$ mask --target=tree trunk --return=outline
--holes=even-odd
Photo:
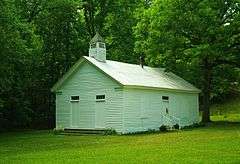
[[[211,121],[210,118],[210,95],[211,87],[212,71],[212,67],[208,61],[207,57],[205,60],[204,58],[203,65],[203,69],[202,67],[203,71],[203,110],[202,121],[203,123],[207,123]]]

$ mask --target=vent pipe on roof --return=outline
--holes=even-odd
[[[144,66],[144,57],[142,56],[139,57],[140,66],[143,68]]]

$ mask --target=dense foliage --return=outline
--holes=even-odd
[[[210,121],[209,113],[210,101],[213,97],[222,98],[225,94],[229,93],[229,89],[239,86],[239,79],[240,57],[239,53],[240,49],[240,4],[238,0],[218,0],[214,1],[208,0],[154,0],[148,9],[139,9],[138,19],[138,23],[135,29],[136,37],[136,51],[145,52],[148,63],[155,65],[161,65],[176,73],[195,84],[202,90],[203,119],[204,123]]]
[[[218,0],[214,1],[208,0],[201,1],[173,0],[118,0],[114,1],[108,0],[54,0],[50,1],[44,0],[0,0],[0,125],[0,129],[19,128],[49,128],[54,127],[55,110],[54,101],[54,94],[49,91],[54,83],[82,56],[88,54],[88,42],[97,30],[105,38],[107,45],[108,59],[132,63],[137,63],[140,55],[144,55],[148,65],[165,67],[193,83],[202,90],[202,102],[205,113],[205,121],[209,121],[209,104],[214,100],[221,100],[239,87],[240,75],[239,67],[240,59],[240,5],[238,0]]]

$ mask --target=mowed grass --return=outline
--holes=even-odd
[[[195,164],[202,163],[229,163],[240,164],[240,97],[221,104],[216,104],[211,107],[211,120],[218,121],[204,127],[165,133],[146,134],[114,136],[73,136],[55,135],[50,131],[32,131],[24,132],[0,133],[0,163],[26,164],[31,163],[36,164],[59,163],[59,164],[78,163],[111,163],[115,164],[122,163],[155,163],[159,164],[168,163],[191,163]]]
[[[240,163],[240,123],[215,123],[204,127],[174,132],[149,134],[128,135],[116,136],[73,136],[55,135],[48,131],[39,131],[19,132],[0,134],[0,163],[23,163],[21,164],[34,163],[41,164],[50,163],[111,163],[115,164],[120,163],[192,163]]]

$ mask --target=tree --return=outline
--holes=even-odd
[[[18,25],[11,19],[12,24],[11,28],[21,36],[12,36],[12,42],[7,47],[13,43],[13,45],[20,40],[22,49],[21,55],[28,59],[19,70],[24,69],[23,73],[15,69],[11,73],[25,77],[18,89],[22,92],[22,101],[26,101],[22,107],[26,107],[26,109],[20,111],[23,113],[30,109],[28,117],[34,127],[54,127],[54,116],[55,112],[54,99],[54,94],[50,92],[50,89],[57,80],[83,55],[88,55],[88,43],[97,30],[106,38],[108,53],[108,59],[113,59],[132,63],[137,62],[136,52],[134,54],[134,37],[132,33],[132,28],[136,23],[132,13],[137,6],[135,1],[128,3],[124,0],[115,1],[105,0],[101,1],[89,0],[56,0],[52,1],[42,0],[22,0],[10,1],[4,0],[13,6],[8,14],[12,14],[12,18],[16,18]],[[16,54],[21,51],[17,49],[10,49]],[[2,11],[9,10],[9,7],[5,5]],[[4,62],[7,66],[13,60],[9,58],[9,62]],[[5,102],[12,103],[6,99],[7,100],[1,101],[1,105]],[[9,34],[16,34],[10,31]],[[5,105],[3,108],[8,111]]]
[[[35,96],[38,101],[35,104],[35,115],[36,120],[40,121],[41,119],[41,124],[48,122],[48,127],[54,127],[54,113],[55,115],[54,96],[50,90],[54,83],[82,56],[88,54],[88,36],[86,28],[84,25],[84,18],[83,11],[79,9],[79,3],[74,1],[64,0],[53,0],[45,3],[40,12],[36,15],[32,21],[36,26],[36,33],[40,35],[43,43],[42,52],[40,56],[39,75],[38,79],[35,83],[39,84],[34,87],[35,91]]]
[[[31,115],[32,111],[30,107],[28,99],[24,98],[28,96],[26,91],[30,84],[29,78],[31,78],[32,62],[36,59],[34,55],[37,54],[40,46],[40,43],[37,36],[35,35],[31,25],[21,21],[16,8],[13,1],[4,0],[0,2],[0,58],[1,56],[0,65],[0,72],[1,76],[0,83],[0,129],[26,126],[31,120]]]
[[[222,0],[212,1],[208,0],[200,1],[176,0],[172,1],[154,0],[149,8],[140,10],[137,15],[136,15],[139,21],[135,29],[135,35],[137,39],[136,46],[136,51],[143,52],[146,54],[146,59],[149,64],[164,66],[194,83],[202,89],[203,103],[203,113],[202,122],[210,122],[210,111],[209,113],[211,95],[213,92],[213,80],[216,86],[221,82],[217,80],[225,73],[219,74],[214,74],[217,70],[231,69],[231,73],[240,75],[238,71],[234,68],[239,67],[240,60],[239,53],[240,31],[239,27],[240,23],[239,2],[236,0]]]
[[[83,9],[84,15],[85,25],[87,29],[89,36],[92,37],[94,36],[96,31],[103,35],[106,41],[108,50],[108,58],[114,60],[122,61],[127,62],[134,63],[138,62],[138,58],[136,53],[134,51],[134,43],[135,41],[133,33],[133,28],[136,24],[136,20],[133,13],[138,6],[140,1],[136,0],[130,2],[125,0],[112,1],[108,0],[99,1],[91,0],[82,0],[79,7]]]

